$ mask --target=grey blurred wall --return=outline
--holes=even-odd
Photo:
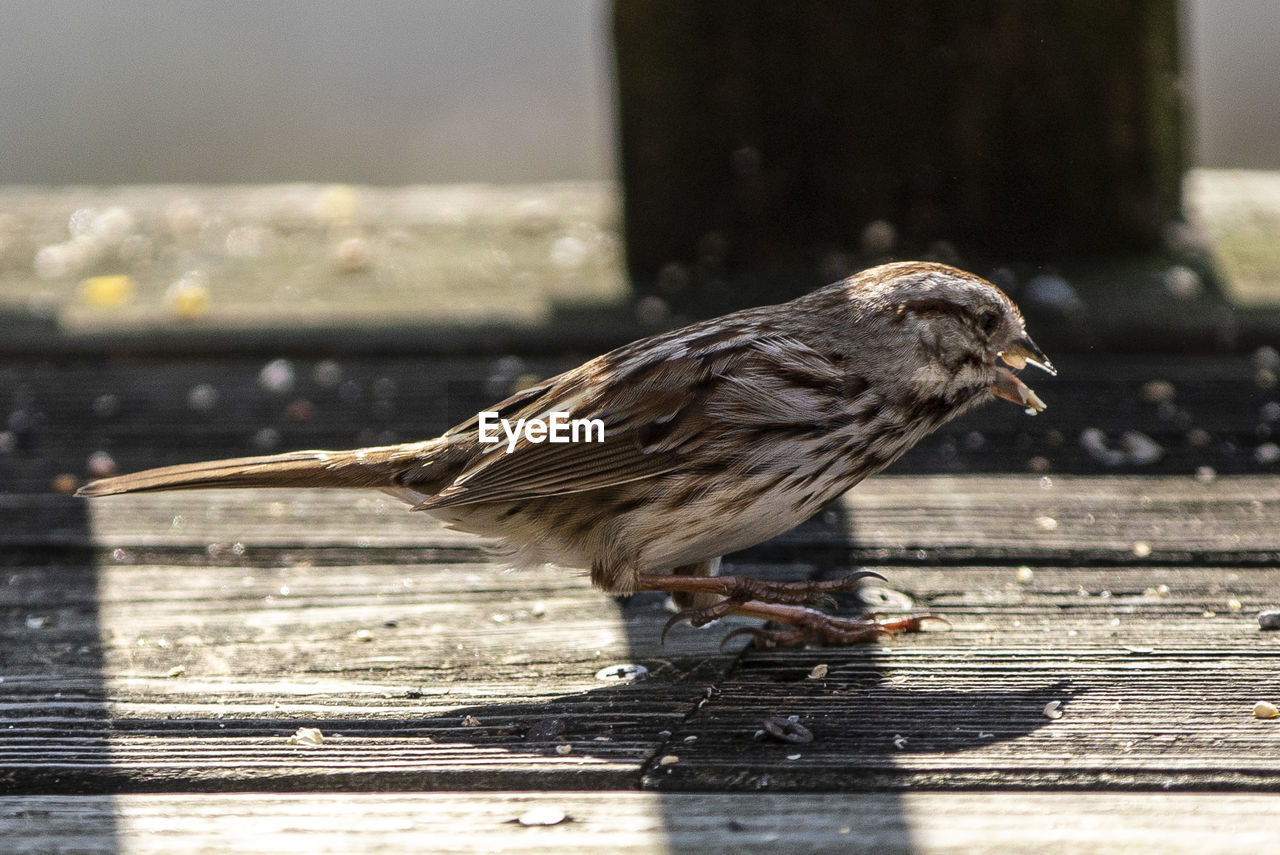
[[[0,183],[48,184],[166,182],[346,181],[385,184],[461,181],[511,181],[606,177],[614,174],[607,0],[412,0],[281,2],[234,0],[0,0]],[[1186,0],[1185,26],[1196,163],[1218,166],[1280,167],[1280,78],[1273,71],[1280,26],[1280,0]]]
[[[317,0],[311,2],[255,0],[0,0],[0,183],[242,182],[312,180],[392,184],[470,180],[505,181],[597,177],[613,173],[607,6],[604,0]]]
[[[1276,59],[1280,54],[1280,0],[1183,0],[1183,12],[1188,89],[1193,119],[1192,153],[1196,163],[1206,166],[1252,168],[1280,168],[1280,75]]]

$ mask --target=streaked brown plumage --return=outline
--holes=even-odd
[[[941,264],[906,262],[876,267],[785,304],[745,310],[631,343],[510,397],[493,408],[505,419],[546,418],[553,412],[604,421],[604,442],[565,444],[519,442],[509,454],[505,442],[480,443],[478,416],[424,442],[346,451],[307,451],[168,467],[91,482],[79,494],[89,496],[152,490],[222,487],[353,487],[382,489],[458,529],[501,539],[521,563],[544,562],[589,569],[593,583],[607,591],[670,590],[694,609],[686,615],[698,624],[731,612],[781,620],[799,629],[767,635],[777,640],[853,641],[914,624],[831,618],[795,605],[848,583],[772,583],[716,576],[722,555],[760,542],[796,526],[831,499],[892,462],[930,431],[995,394],[1036,412],[1045,405],[997,359],[1018,370],[1028,362],[1053,370],[1027,335],[1018,309],[999,289],[978,277]]]

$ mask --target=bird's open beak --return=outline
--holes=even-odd
[[[989,388],[995,395],[1025,408],[1028,414],[1032,415],[1045,409],[1046,405],[1037,395],[1007,368],[997,365],[997,378]],[[1053,375],[1057,373],[1048,359],[1029,337],[1024,335],[998,354],[1004,363],[1015,370],[1021,370],[1029,363]]]

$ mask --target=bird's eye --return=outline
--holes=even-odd
[[[983,308],[978,315],[978,321],[979,327],[985,335],[989,335],[993,333],[998,326],[1001,320],[999,312],[991,308]]]

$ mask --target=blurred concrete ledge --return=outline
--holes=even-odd
[[[682,305],[678,282],[663,296],[633,297],[627,283],[619,219],[620,189],[609,181],[501,186],[471,185],[382,188],[341,185],[143,186],[88,188],[0,188],[0,353],[16,356],[109,353],[397,352],[590,352],[685,321],[705,307]],[[1167,250],[1150,256],[1067,259],[1049,267],[971,263],[971,269],[992,277],[1021,302],[1046,347],[1061,350],[1223,351],[1280,341],[1280,172],[1195,170],[1186,177],[1184,205],[1190,223],[1170,225]],[[726,283],[726,309],[759,296]],[[965,267],[962,246],[953,260]]]
[[[1220,274],[1220,280],[1227,297],[1233,304],[1243,307],[1280,307],[1280,171],[1198,169],[1190,172],[1184,183],[1184,205],[1188,218],[1203,234]]]
[[[616,190],[605,182],[522,185],[454,185],[384,188],[339,185],[135,186],[100,188],[0,188],[0,310],[13,333],[2,346],[64,349],[177,349],[278,347],[287,342],[340,349],[349,343],[458,348],[556,324],[555,312],[618,305],[626,296],[617,237]]]

